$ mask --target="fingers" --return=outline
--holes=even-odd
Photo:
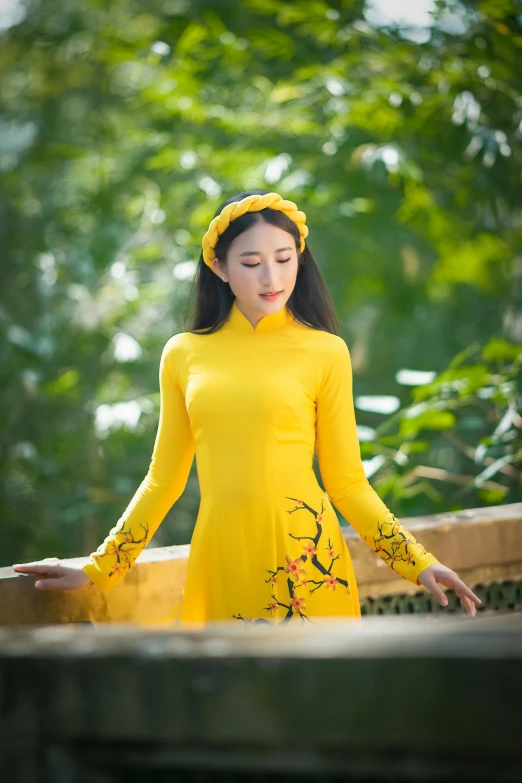
[[[42,580],[37,580],[34,586],[40,590],[64,589],[64,578],[47,578]]]
[[[13,570],[19,573],[36,574],[49,574],[52,576],[58,576],[60,573],[61,566],[49,564],[48,565],[30,564],[12,565]]]
[[[467,596],[462,596],[460,599],[461,604],[466,611],[469,616],[476,617],[476,607],[474,602]]]
[[[36,561],[31,561],[27,563],[18,564],[14,564],[11,566],[15,569],[18,569],[35,566],[50,565],[60,565],[60,560],[56,557],[49,557]]]
[[[460,599],[461,604],[469,616],[475,617],[476,613],[476,607],[473,598],[481,602],[475,594],[455,575],[454,577],[448,576],[440,577],[440,582],[450,587],[454,588]],[[448,606],[448,599],[443,590],[439,587],[437,579],[433,573],[426,575],[425,585],[436,599],[441,606]],[[464,591],[460,591],[460,583],[467,589]]]
[[[442,606],[446,606],[448,604],[448,600],[443,590],[440,588],[434,575],[430,574],[426,576],[425,585],[436,599]]]
[[[446,575],[440,578],[440,582],[445,585],[454,589],[461,599],[465,596],[472,602],[477,605],[483,602],[481,600],[457,575],[453,573],[454,574]]]
[[[481,599],[457,576],[457,574],[449,569],[444,568],[444,573],[438,573],[434,572],[426,574],[424,584],[442,606],[448,606],[448,600],[438,583],[442,584],[453,589],[458,596],[463,607],[469,616],[476,617],[476,604],[482,603]]]

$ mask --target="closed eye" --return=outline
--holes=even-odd
[[[242,265],[249,268],[253,268],[259,265],[260,264],[249,264],[243,263]],[[292,259],[288,258],[286,259],[282,259],[278,260],[278,263],[286,263]]]

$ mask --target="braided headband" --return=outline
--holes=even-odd
[[[248,212],[255,212],[267,208],[281,211],[289,217],[298,227],[301,239],[300,248],[301,253],[305,247],[305,240],[308,234],[308,229],[305,223],[306,219],[305,213],[298,210],[295,203],[284,199],[274,191],[264,195],[254,195],[248,196],[239,201],[233,202],[225,206],[221,212],[211,222],[208,229],[203,238],[202,242],[204,262],[213,270],[211,262],[215,255],[215,248],[219,237],[228,227],[233,220]]]

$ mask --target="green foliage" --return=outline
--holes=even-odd
[[[191,267],[218,202],[241,189],[262,186],[280,191],[306,211],[310,243],[334,296],[351,351],[358,392],[398,393],[392,378],[401,367],[443,372],[431,386],[418,389],[413,405],[428,405],[400,418],[395,451],[453,473],[483,477],[473,491],[419,475],[406,487],[401,471],[379,471],[379,488],[397,502],[396,514],[521,498],[513,460],[493,469],[495,462],[517,452],[513,441],[489,444],[501,412],[511,409],[514,379],[492,383],[518,355],[513,353],[521,338],[521,35],[520,18],[513,2],[439,2],[431,33],[415,41],[400,28],[371,26],[365,2],[246,0],[217,4],[208,0],[152,0],[148,3],[24,0],[25,16],[1,33],[0,62],[1,275],[0,334],[0,514],[4,564],[50,554],[62,556],[91,552],[119,517],[147,469],[158,414],[157,371],[162,345],[182,327]],[[195,470],[187,489],[158,532],[156,543],[189,541],[199,498]],[[486,447],[486,462],[465,457],[450,437],[456,432],[473,452]],[[472,345],[485,346],[466,370],[461,355]],[[490,399],[478,397],[484,388],[493,388]],[[461,27],[447,26],[448,11]]]
[[[495,338],[490,340],[483,346],[473,345],[454,358],[447,369],[439,374],[432,382],[413,389],[413,403],[404,407],[377,429],[375,441],[362,447],[366,456],[383,456],[382,466],[376,478],[376,486],[383,492],[389,493],[395,507],[411,510],[411,499],[426,495],[431,498],[433,509],[445,510],[516,501],[520,498],[522,451],[522,423],[520,390],[522,377],[522,345]]]

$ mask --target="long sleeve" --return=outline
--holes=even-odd
[[[343,339],[334,335],[330,347],[322,358],[316,404],[316,450],[322,479],[326,490],[332,502],[363,539],[390,568],[413,583],[419,585],[418,576],[425,568],[440,561],[432,555],[402,526],[373,489],[366,477],[360,454],[353,400],[351,362],[348,347]]]
[[[194,455],[194,443],[183,394],[178,382],[177,359],[180,335],[175,335],[166,343],[161,356],[159,371],[160,399],[160,413],[156,436],[148,472],[119,520],[96,551],[90,555],[90,559],[83,569],[95,584],[103,591],[115,585],[129,570],[140,553],[153,536],[169,510],[182,493],[186,485]]]

